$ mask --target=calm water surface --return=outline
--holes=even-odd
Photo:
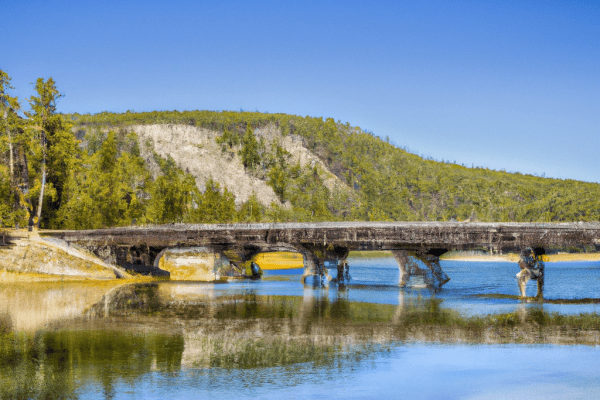
[[[266,273],[262,281],[237,281],[224,284],[162,282],[132,285],[104,284],[37,284],[0,286],[0,398],[90,398],[95,399],[246,398],[276,399],[345,398],[507,399],[600,398],[600,320],[597,303],[574,304],[565,300],[600,298],[600,262],[547,263],[545,297],[556,302],[546,303],[519,300],[515,275],[519,270],[515,263],[489,262],[441,262],[451,280],[436,294],[424,288],[398,288],[399,270],[393,258],[367,259],[350,259],[352,281],[344,287],[315,288],[302,285],[299,274]],[[530,284],[531,295],[535,294],[535,284]]]

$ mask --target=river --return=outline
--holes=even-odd
[[[0,398],[173,399],[185,398],[238,399],[347,399],[415,399],[509,399],[597,398],[600,394],[600,305],[597,297],[600,287],[600,262],[546,263],[545,302],[519,299],[515,275],[519,269],[515,263],[442,261],[441,266],[452,279],[438,293],[420,287],[398,288],[399,272],[394,258],[349,258],[351,281],[344,287],[315,288],[301,284],[299,271],[267,272],[261,281],[235,281],[219,284],[183,282],[14,284],[0,286]],[[535,295],[535,284],[530,284],[528,294]]]

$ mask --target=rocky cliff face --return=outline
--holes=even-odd
[[[142,155],[146,160],[151,170],[154,163],[152,156],[152,147],[161,157],[171,156],[180,168],[194,176],[199,190],[204,190],[205,182],[210,178],[227,187],[235,196],[237,205],[247,201],[254,191],[261,203],[268,205],[272,203],[281,204],[273,189],[265,181],[246,171],[236,151],[222,151],[221,146],[216,143],[216,139],[222,132],[187,125],[167,124],[156,124],[154,125],[135,125],[127,128],[137,134],[139,138]],[[268,148],[274,140],[292,155],[288,163],[293,165],[299,162],[302,166],[311,165],[318,165],[325,174],[324,183],[331,190],[351,190],[328,170],[326,166],[317,157],[304,147],[302,138],[294,135],[283,136],[278,128],[273,125],[268,125],[255,130],[256,139],[264,138]]]
[[[221,149],[215,140],[221,133],[218,132],[186,125],[168,125],[146,125],[130,126],[130,130],[135,132],[139,137],[142,156],[151,163],[151,147],[161,156],[165,158],[170,155],[181,169],[191,174],[195,179],[200,190],[204,190],[205,182],[210,178],[227,187],[235,196],[238,204],[245,201],[255,192],[260,202],[267,204],[279,201],[272,188],[263,181],[246,173],[239,157],[234,153],[222,153]]]

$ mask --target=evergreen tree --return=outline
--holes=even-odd
[[[216,143],[221,145],[222,151],[225,152],[227,148],[231,149],[231,148],[240,144],[240,138],[237,132],[230,131],[229,129],[225,129],[222,135],[216,138]]]
[[[149,174],[145,167],[144,162],[140,157],[128,152],[120,152],[114,132],[110,131],[96,154],[84,159],[87,168],[81,166],[72,170],[69,176],[69,183],[63,197],[68,200],[59,210],[54,226],[59,226],[70,229],[94,228],[109,227],[130,224],[133,219],[143,219],[144,213],[144,203],[137,197],[147,185],[149,180]]]
[[[18,116],[16,112],[19,110],[18,98],[9,95],[9,90],[14,89],[10,84],[11,78],[6,72],[0,69],[0,113],[2,117],[0,133],[6,135],[3,139],[8,148],[9,159],[8,163],[9,169],[9,182],[13,187],[14,175],[14,137],[17,125]]]
[[[99,209],[102,221],[102,225],[108,227],[121,225],[127,222],[127,212],[128,204],[127,199],[128,189],[125,183],[125,178],[122,167],[118,155],[118,149],[115,137],[115,133],[111,131],[96,156],[96,182],[94,182],[94,201]]]
[[[276,164],[276,165],[272,167],[268,174],[268,183],[273,189],[275,193],[281,201],[285,201],[286,197],[287,176],[286,172],[280,165]]]
[[[260,222],[265,212],[265,208],[259,201],[254,191],[249,199],[243,204],[238,213],[238,220],[241,222]]]
[[[293,211],[290,210],[274,202],[272,202],[268,209],[265,212],[265,217],[267,221],[274,222],[291,222],[297,220],[294,215]]]
[[[245,168],[252,169],[260,163],[259,145],[254,135],[254,133],[249,123],[246,128],[246,132],[242,139],[242,148],[239,153],[243,164]]]
[[[0,69],[0,115],[2,119],[0,121],[0,152],[4,153],[5,150],[8,154],[7,161],[7,170],[0,169],[0,174],[6,174],[6,177],[1,176],[2,183],[0,183],[2,194],[0,201],[0,219],[3,221],[0,224],[12,225],[19,220],[19,210],[21,206],[19,189],[16,183],[15,174],[15,160],[14,160],[16,140],[20,129],[20,119],[17,114],[20,107],[17,97],[9,96],[9,90],[14,89],[10,84],[11,78],[6,72]]]
[[[210,178],[205,184],[206,188],[205,192],[198,198],[198,206],[194,214],[193,222],[216,223],[226,223],[233,222],[236,216],[235,201],[234,195],[225,187],[221,193],[221,188],[219,183]]]
[[[39,194],[37,205],[37,224],[39,228],[42,223],[42,213],[43,205],[46,204],[47,208],[44,219],[46,226],[62,204],[63,192],[67,183],[69,173],[74,167],[80,154],[76,139],[71,131],[71,126],[62,115],[56,113],[56,102],[61,97],[52,78],[46,80],[39,78],[36,83],[37,96],[33,96],[28,100],[33,111],[25,113],[30,119],[28,128],[37,139],[30,148],[34,151],[33,163],[34,169],[37,173],[36,181],[30,197],[31,203],[33,195]]]
[[[8,169],[1,165],[0,170],[0,227],[13,225],[14,221],[11,198],[11,189],[9,179]]]
[[[332,220],[333,216],[329,210],[330,194],[329,189],[323,184],[318,167],[314,166],[313,168],[307,168],[300,172],[298,176],[295,180],[294,185],[290,190],[290,200],[294,208],[294,211],[299,220],[312,221],[317,221]]]
[[[147,217],[150,222],[155,223],[168,223],[185,222],[190,220],[195,201],[199,197],[194,177],[185,173],[176,167],[174,160],[170,156],[160,164],[164,175],[157,178],[155,182],[151,185],[150,194],[150,198],[147,210]]]

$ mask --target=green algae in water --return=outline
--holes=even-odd
[[[184,344],[182,336],[163,335],[156,333],[143,335],[110,331],[81,331],[38,332],[34,334],[22,333],[5,333],[0,336],[0,398],[78,398],[77,393],[82,386],[91,382],[101,384],[106,394],[114,393],[114,388],[118,380],[135,380],[152,370],[171,372],[180,370]]]

